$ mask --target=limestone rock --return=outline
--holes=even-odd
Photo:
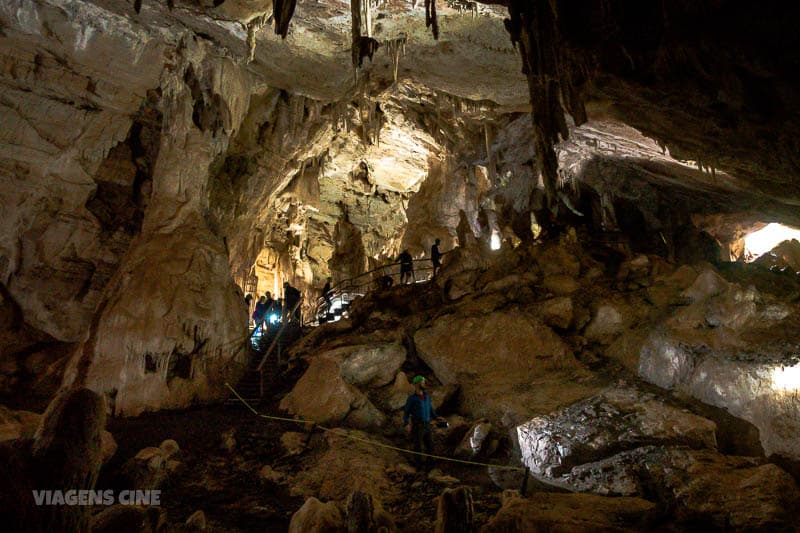
[[[101,440],[102,462],[105,464],[113,457],[117,450],[118,446],[116,442],[111,433],[107,431],[103,431],[101,435]]]
[[[229,453],[233,452],[236,447],[237,443],[236,438],[236,428],[231,427],[227,430],[221,434],[219,441],[219,447],[223,450]]]
[[[450,383],[435,387],[430,387],[428,391],[431,397],[431,404],[438,413],[445,406],[455,404],[460,394],[460,384]]]
[[[105,405],[102,398],[88,389],[62,390],[50,404],[44,414],[31,446],[32,467],[35,487],[50,488],[70,487],[76,490],[93,489],[102,463],[101,435],[105,424]],[[37,511],[35,520],[41,520],[41,530],[64,531],[87,531],[90,519],[86,506],[68,506],[64,508],[54,507]],[[38,525],[34,521],[31,526]]]
[[[598,308],[592,320],[586,328],[584,335],[589,339],[600,341],[600,342],[607,341],[614,338],[624,330],[625,326],[625,320],[620,312],[614,305],[604,304]]]
[[[633,289],[641,287],[645,287],[650,285],[650,280],[651,262],[647,255],[640,254],[629,260],[625,261],[621,264],[617,274],[617,281],[622,284],[626,289]]]
[[[311,468],[299,472],[292,480],[291,494],[307,496],[315,495],[325,499],[344,502],[350,493],[356,490],[367,491],[376,498],[391,499],[396,493],[396,486],[385,473],[389,466],[403,462],[402,457],[395,451],[370,444],[361,440],[350,440],[345,435],[351,435],[370,441],[379,437],[358,430],[341,430],[326,434],[328,448]]]
[[[543,283],[543,287],[549,291],[557,295],[569,295],[575,293],[580,287],[580,285],[576,279],[570,276],[561,274],[553,274],[545,277]]]
[[[207,524],[205,514],[202,510],[198,510],[188,517],[185,523],[185,525],[189,530],[194,531],[200,531],[205,530]]]
[[[41,421],[42,415],[28,411],[14,411],[4,406],[0,406],[0,442],[19,439],[32,439]]]
[[[445,489],[439,497],[437,507],[437,517],[434,531],[437,533],[470,533],[475,530],[473,522],[474,518],[473,499],[470,491],[467,488],[462,487],[455,489]]]
[[[573,320],[573,303],[571,297],[563,296],[547,300],[539,304],[542,320],[549,326],[561,329],[568,329]]]
[[[336,533],[345,532],[344,521],[339,510],[336,505],[332,502],[323,503],[314,497],[309,497],[302,506],[292,517],[289,527],[289,533],[304,533],[308,532],[323,533]]]
[[[564,275],[573,278],[579,278],[581,266],[579,256],[567,245],[559,243],[549,245],[538,253],[535,258],[538,265],[541,270],[546,276],[553,275]]]
[[[304,452],[306,444],[308,438],[306,434],[297,432],[287,432],[282,434],[280,440],[282,448],[287,456],[293,456],[298,455]]]
[[[800,458],[800,407],[794,399],[799,363],[795,358],[795,341],[784,337],[786,329],[776,324],[774,332],[761,338],[744,352],[739,337],[722,328],[707,330],[670,330],[652,333],[642,347],[638,371],[642,378],[663,388],[673,389],[712,405],[726,409],[733,415],[748,421],[759,429],[761,443],[766,454],[778,453],[794,458]]]
[[[428,477],[431,481],[445,485],[454,485],[460,483],[459,479],[452,476],[447,475],[437,468],[433,468],[428,474]]]
[[[385,405],[391,410],[395,410],[403,408],[407,400],[408,396],[414,392],[414,387],[409,381],[407,376],[401,371],[396,374],[395,379],[390,389],[386,395]]]
[[[590,462],[621,449],[631,449],[647,444],[658,442],[666,444],[682,444],[698,448],[716,449],[715,424],[709,420],[669,406],[658,400],[654,395],[642,392],[632,387],[614,387],[605,390],[598,395],[575,404],[549,416],[540,416],[516,428],[517,436],[524,463],[534,474],[555,477],[575,466]]]
[[[639,498],[611,498],[588,494],[567,494],[537,493],[528,498],[510,498],[499,511],[481,530],[487,533],[495,531],[520,532],[571,531],[589,532],[594,531],[613,531],[646,530],[655,520],[655,504]]]
[[[284,482],[285,478],[284,474],[275,470],[269,465],[264,465],[259,472],[259,476],[264,480],[275,484],[279,484]]]
[[[166,459],[168,459],[179,452],[180,448],[178,444],[175,440],[171,439],[166,439],[161,443],[159,447],[162,451]]]
[[[469,458],[478,456],[484,448],[484,445],[488,443],[488,439],[492,432],[493,428],[492,424],[485,420],[473,424],[467,432],[461,442],[456,448],[454,454],[459,457]]]
[[[656,488],[660,494],[666,495],[668,503],[676,510],[675,517],[678,521],[707,523],[716,528],[730,527],[736,530],[783,529],[798,518],[798,504],[800,500],[800,490],[790,475],[773,464],[761,464],[754,458],[727,457],[708,450],[692,450],[684,448],[646,446],[614,455],[600,461],[575,467],[561,480],[573,489],[611,495],[641,496]]]
[[[280,401],[280,408],[305,419],[309,419],[321,424],[336,424],[345,418],[360,395],[356,389],[343,380],[340,374],[340,359],[326,356],[321,356],[313,359],[307,370],[297,383],[292,391]]]
[[[380,387],[389,383],[395,378],[395,374],[406,359],[406,350],[400,343],[371,345],[356,346],[337,350],[338,354],[344,358],[341,368],[341,374],[344,380],[352,385]]]
[[[414,338],[419,357],[431,368],[443,384],[461,384],[461,406],[465,413],[475,418],[488,417],[492,422],[511,417],[519,423],[533,411],[547,412],[562,404],[590,395],[595,389],[589,384],[576,382],[576,378],[589,375],[575,359],[566,344],[546,326],[522,314],[502,311],[479,317],[447,316],[439,319],[430,327],[418,330]]]

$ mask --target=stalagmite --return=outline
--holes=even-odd
[[[437,516],[435,527],[435,533],[467,533],[475,531],[473,520],[473,501],[471,493],[467,488],[461,487],[455,489],[445,489],[438,499]]]

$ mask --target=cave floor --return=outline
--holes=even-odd
[[[291,484],[278,484],[262,479],[258,472],[265,465],[279,468],[291,476],[315,463],[320,453],[320,446],[311,446],[307,452],[299,456],[285,458],[280,442],[281,435],[288,431],[303,431],[302,426],[257,418],[241,404],[219,404],[177,411],[166,411],[110,421],[108,428],[116,438],[119,447],[114,457],[101,473],[98,488],[125,489],[120,473],[125,462],[146,446],[157,446],[166,438],[179,442],[181,467],[169,476],[161,488],[161,500],[168,530],[177,530],[192,513],[202,509],[212,531],[286,531],[292,516],[303,504],[305,497],[290,495]],[[410,476],[390,473],[390,477],[396,484],[397,496],[381,502],[383,507],[393,517],[399,531],[425,531],[434,529],[437,507],[436,497],[447,487],[430,479],[421,472]],[[469,486],[473,496],[476,526],[480,527],[492,517],[501,506],[501,491],[490,479],[485,468],[441,462],[435,466],[444,474],[458,478],[460,486]],[[221,434],[231,429],[235,431],[236,446],[230,453],[220,447]],[[276,402],[261,404],[260,411],[267,413],[278,413]],[[393,444],[406,448],[410,443],[398,437]],[[314,431],[311,439],[322,438],[320,431]]]

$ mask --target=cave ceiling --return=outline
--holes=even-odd
[[[605,129],[616,135],[624,123],[668,147],[671,158],[740,180],[738,186],[757,195],[756,205],[774,200],[786,205],[785,214],[789,214],[800,200],[800,154],[797,85],[798,39],[790,23],[798,9],[771,2],[757,5],[738,2],[676,2],[661,12],[659,7],[623,2],[558,1],[560,31],[566,44],[591,61],[593,69],[588,109],[593,129]],[[325,102],[347,99],[365,88],[374,97],[407,108],[415,103],[393,87],[393,63],[388,40],[405,39],[398,70],[399,82],[466,100],[491,104],[482,119],[493,120],[504,113],[530,110],[528,89],[518,55],[502,22],[508,14],[505,2],[477,2],[475,14],[448,2],[438,2],[439,38],[435,41],[425,23],[425,5],[396,0],[383,1],[372,7],[373,37],[383,45],[359,72],[368,79],[357,82],[350,64],[350,2],[331,0],[320,2],[303,1],[297,5],[285,40],[273,31],[270,19],[256,26],[254,60],[246,67],[262,83]],[[116,1],[94,3],[105,10],[94,24],[109,27],[102,17],[127,17],[130,24],[145,26],[154,34],[176,34],[187,29],[221,46],[243,60],[248,56],[248,25],[272,13],[271,1],[228,0],[215,6],[210,2],[178,3],[170,10],[166,2],[144,2],[138,15],[129,3]],[[399,191],[415,181],[400,163],[385,187]],[[387,168],[398,163],[379,154],[372,164]]]

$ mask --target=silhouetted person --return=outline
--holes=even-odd
[[[400,283],[402,284],[406,282],[406,280],[411,281],[413,277],[413,259],[408,250],[405,250],[399,255],[398,260],[400,263]]]
[[[377,279],[379,289],[385,290],[391,288],[393,284],[393,280],[391,276],[385,274]]]
[[[404,408],[403,421],[406,431],[410,433],[413,444],[413,450],[418,453],[425,449],[424,453],[434,455],[431,428],[431,420],[438,417],[433,407],[430,395],[425,392],[424,387],[426,379],[419,374],[412,380],[416,391],[408,397]],[[418,465],[424,464],[427,470],[432,464],[433,460],[429,457],[424,458],[416,454],[415,459]]]
[[[435,277],[441,267],[441,259],[442,255],[439,249],[440,240],[441,239],[437,238],[431,248],[431,260],[433,268],[433,277]]]
[[[256,304],[252,317],[257,327],[263,323],[266,320],[269,309],[269,305],[267,302],[266,296],[261,296]]]
[[[300,291],[289,284],[289,282],[284,282],[283,289],[284,287],[284,315],[287,316],[287,321],[293,319],[299,320],[300,310],[298,305],[295,311],[295,306],[300,302],[301,296]],[[292,317],[287,315],[292,312]]]
[[[327,310],[331,310],[330,309],[332,305],[331,296],[332,292],[331,285],[332,277],[328,277],[325,284],[322,289],[322,296],[325,301],[327,306]]]

